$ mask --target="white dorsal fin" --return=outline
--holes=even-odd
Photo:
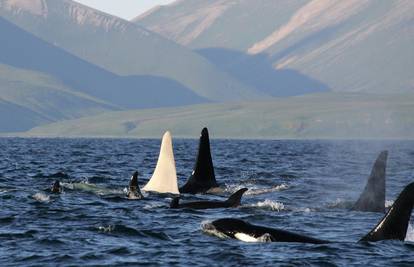
[[[152,176],[150,180],[143,189],[145,191],[152,191],[162,193],[168,193],[179,194],[174,156],[171,135],[168,130],[163,136],[158,159],[156,167]]]

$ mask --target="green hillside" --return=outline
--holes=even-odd
[[[60,120],[78,118],[83,116],[92,115],[116,109],[115,107],[86,95],[74,92],[70,90],[50,76],[40,73],[11,67],[0,63],[0,132],[21,131],[25,131],[36,126]]]
[[[385,138],[414,138],[414,95],[380,95],[358,94],[327,93],[279,99],[263,102],[258,102],[223,104],[206,104],[186,107],[118,112],[111,112],[96,116],[56,123],[42,127],[35,128],[25,134],[25,136],[120,137],[159,137],[166,130],[171,130],[175,137],[197,137],[201,128],[205,126],[209,127],[213,137],[220,138],[335,138],[343,139],[358,138],[378,139]]]
[[[5,0],[0,2],[0,16],[49,43],[54,45],[76,56],[116,74],[121,76],[144,75],[156,76],[170,79],[179,83],[192,90],[199,96],[215,101],[237,100],[255,98],[259,95],[226,74],[218,70],[208,61],[194,52],[125,20],[106,14],[69,0]]]

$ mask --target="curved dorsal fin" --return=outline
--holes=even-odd
[[[228,206],[235,207],[240,206],[241,202],[241,199],[243,195],[248,189],[247,188],[243,188],[239,190],[231,195],[226,202],[230,205]]]
[[[406,234],[408,226],[414,203],[414,182],[405,187],[389,210],[379,223],[367,235],[363,237],[360,241],[369,241],[373,242],[382,240],[393,239],[404,241]]]
[[[386,167],[388,152],[386,151],[382,151],[377,158],[374,164],[370,175],[368,179],[364,190],[357,201],[352,209],[362,211],[385,212],[385,193]]]
[[[162,193],[166,193],[179,194],[177,182],[176,168],[175,163],[173,151],[172,140],[171,135],[168,130],[163,136],[158,159],[156,167],[152,176],[148,183],[144,186],[143,191],[152,191]]]
[[[190,193],[194,194],[199,193],[203,193],[207,191],[211,188],[218,187],[215,177],[214,168],[211,155],[210,147],[209,134],[207,128],[203,128],[200,138],[199,145],[198,153],[192,174],[187,181],[185,185],[180,188],[180,193]]]

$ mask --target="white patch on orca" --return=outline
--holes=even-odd
[[[37,193],[32,196],[34,200],[35,199],[36,201],[43,202],[48,202],[50,201],[50,197],[47,195],[43,193]]]
[[[171,135],[168,130],[163,136],[158,159],[156,167],[152,176],[148,183],[144,187],[142,190],[146,191],[150,191],[162,193],[166,193],[179,194],[174,156]]]
[[[266,233],[263,235],[257,238],[244,233],[237,233],[233,236],[235,236],[235,238],[241,241],[246,242],[271,242],[272,240],[270,234]]]

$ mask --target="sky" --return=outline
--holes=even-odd
[[[162,5],[170,3],[175,0],[75,0],[75,1],[94,8],[113,15],[129,20],[143,13],[148,10],[157,5]]]

